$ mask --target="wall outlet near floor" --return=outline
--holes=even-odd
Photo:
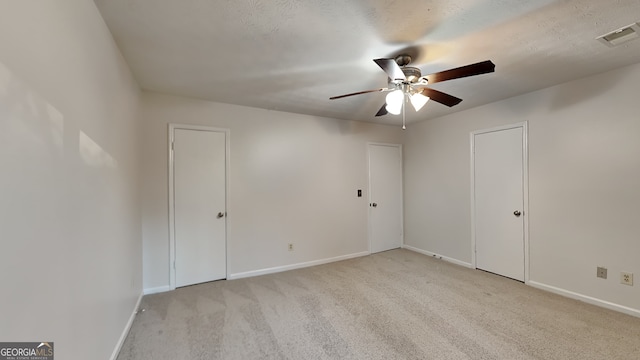
[[[623,284],[631,286],[633,285],[633,273],[627,272],[621,272],[620,282]]]
[[[293,245],[294,244],[290,243],[288,245],[288,249],[289,251],[293,251],[294,250]]]
[[[606,279],[607,277],[607,268],[601,267],[597,267],[597,277],[600,278]]]

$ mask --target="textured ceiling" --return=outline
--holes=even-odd
[[[384,101],[384,93],[373,93],[329,101],[330,96],[386,86],[386,75],[371,59],[409,53],[415,57],[412,65],[421,68],[423,75],[489,59],[497,65],[495,73],[434,84],[433,88],[464,99],[462,103],[452,108],[431,101],[419,112],[408,111],[408,122],[423,120],[488,103],[626,65],[640,62],[640,39],[610,49],[594,39],[598,36],[640,20],[640,0],[541,0],[533,1],[509,0],[223,0],[94,0],[141,87],[147,90],[240,105],[327,117],[384,123],[398,123],[398,116],[373,117]]]

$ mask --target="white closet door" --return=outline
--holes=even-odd
[[[369,144],[369,219],[370,229],[369,233],[370,243],[370,249],[372,253],[398,248],[402,246],[403,227],[402,222],[402,157],[400,145]]]
[[[226,278],[226,134],[222,132],[182,129],[174,129],[173,146],[173,160],[175,256],[175,281],[177,287]]]
[[[478,134],[474,134],[474,159],[476,268],[491,272],[521,281],[525,279],[524,214],[523,127],[517,127],[508,129]]]

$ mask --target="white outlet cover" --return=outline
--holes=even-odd
[[[633,273],[623,272],[621,272],[620,282],[623,284],[632,286],[633,284]]]

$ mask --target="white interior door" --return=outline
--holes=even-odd
[[[523,126],[488,132],[474,134],[474,183],[476,268],[491,272],[521,281],[525,280],[524,209],[524,169]]]
[[[375,144],[368,144],[369,160],[369,227],[370,249],[372,253],[384,251],[401,247],[403,234],[402,217],[402,157],[400,145]]]
[[[175,283],[177,287],[226,278],[226,132],[185,129],[175,128],[173,135],[173,185],[175,264]]]

